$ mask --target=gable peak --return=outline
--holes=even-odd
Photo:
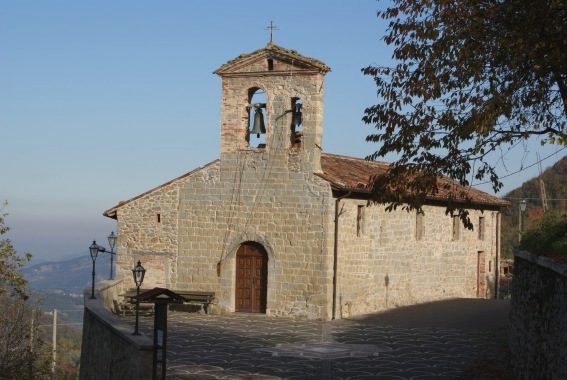
[[[295,50],[288,49],[281,47],[270,41],[265,47],[249,53],[244,53],[222,65],[221,67],[214,71],[215,74],[220,75],[238,70],[238,68],[245,66],[261,57],[273,58],[282,61],[293,61],[301,64],[306,68],[314,69],[324,74],[332,70],[326,64],[319,60],[302,55]]]

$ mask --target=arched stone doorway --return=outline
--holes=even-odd
[[[266,313],[267,294],[268,256],[263,246],[257,243],[251,242],[244,242],[238,249],[236,255],[236,267],[235,312],[241,312]]]

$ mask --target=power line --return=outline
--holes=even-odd
[[[536,165],[540,162],[545,160],[553,156],[566,149],[567,147],[564,147],[549,155],[541,160],[530,165],[522,168],[517,171],[504,176],[500,176],[499,179],[503,179],[519,173],[532,167]],[[474,184],[474,186],[477,186],[493,182],[491,181],[484,181],[486,182],[482,182]]]

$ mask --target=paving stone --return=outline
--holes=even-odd
[[[262,315],[236,314],[214,316],[176,312],[168,315],[168,379],[238,379],[261,380],[286,379],[457,379],[480,360],[487,357],[505,358],[505,331],[428,327],[415,327],[377,324],[373,322],[342,320],[327,322],[304,321],[280,318],[272,319]],[[141,318],[140,329],[145,334],[152,334],[152,318]]]

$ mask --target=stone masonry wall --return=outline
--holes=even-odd
[[[477,266],[479,262],[479,252],[484,252],[485,260],[480,262],[483,266],[479,280],[481,289],[484,281],[487,290],[479,295],[483,298],[494,297],[494,284],[495,274],[497,213],[490,211],[481,212],[471,210],[471,217],[475,226],[475,231],[466,230],[461,224],[459,241],[452,241],[452,217],[445,215],[445,208],[441,206],[424,206],[424,237],[418,241],[416,237],[416,213],[399,210],[387,213],[382,205],[372,205],[364,208],[364,217],[361,236],[357,236],[357,208],[361,205],[366,206],[366,201],[349,200],[341,201],[338,264],[338,316],[342,317],[407,305],[455,297],[477,297]],[[485,232],[483,241],[478,237],[478,216],[485,217]]]
[[[116,262],[116,268],[117,278],[128,279],[124,283],[124,288],[134,287],[131,270],[136,264],[139,259],[146,270],[146,275],[142,287],[147,288],[160,287],[175,288],[177,265],[178,239],[178,221],[179,187],[183,179],[179,179],[146,194],[124,205],[118,209],[118,236]]]
[[[544,257],[539,257],[526,252],[516,252],[515,257],[512,290],[510,323],[509,332],[509,343],[512,369],[516,379],[567,379],[567,263],[558,262]]]
[[[332,239],[331,223],[328,215],[331,199],[331,191],[327,183],[312,175],[290,171],[285,161],[269,160],[269,153],[246,150],[233,155],[226,155],[222,163],[219,177],[205,186],[196,176],[185,182],[181,190],[180,219],[180,245],[178,263],[178,288],[217,292],[219,307],[225,312],[234,311],[235,277],[235,253],[241,243],[252,241],[262,244],[268,253],[268,277],[267,314],[299,317],[328,319],[329,297]]]

